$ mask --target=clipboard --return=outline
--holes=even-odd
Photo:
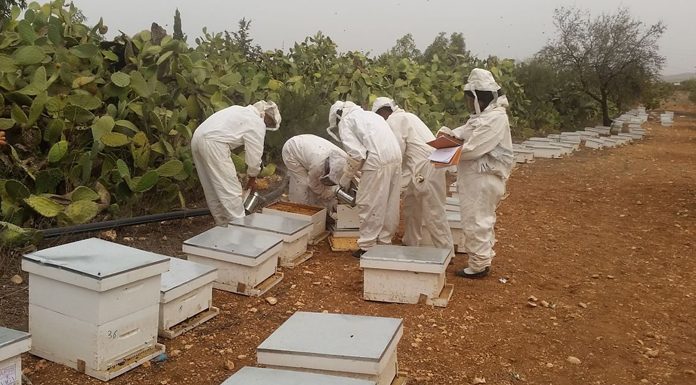
[[[454,166],[458,164],[460,160],[462,151],[462,146],[458,146],[454,147],[451,147],[436,149],[428,158],[433,166],[436,168],[440,168]]]
[[[426,143],[432,147],[439,149],[455,147],[463,145],[463,141],[453,137],[446,135],[440,135],[435,139],[431,141]]]
[[[463,141],[447,135],[440,135],[434,140],[426,143],[435,149],[428,158],[433,166],[437,168],[441,168],[453,166],[458,164],[461,156]]]

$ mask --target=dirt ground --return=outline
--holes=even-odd
[[[671,384],[696,385],[696,157],[696,108],[679,95],[664,107],[675,112],[675,126],[663,129],[651,117],[647,138],[637,143],[610,150],[583,150],[563,159],[541,160],[517,168],[508,184],[509,195],[498,210],[496,255],[491,276],[473,282],[455,277],[453,272],[467,263],[459,256],[448,270],[447,280],[456,287],[448,308],[366,302],[362,298],[362,277],[357,261],[346,252],[331,252],[325,243],[313,248],[316,255],[301,267],[284,271],[285,279],[268,294],[279,300],[273,307],[260,298],[251,298],[215,291],[213,303],[221,309],[221,316],[172,341],[162,340],[171,356],[167,361],[138,368],[110,382],[116,385],[150,385],[181,384],[218,385],[241,367],[255,364],[255,347],[296,310],[319,311],[404,318],[405,332],[398,349],[400,367],[417,385],[469,384],[479,377],[489,384]],[[211,218],[205,218],[118,230],[117,242],[178,257],[182,241],[212,226]],[[27,286],[9,283],[9,277],[19,271],[18,266],[0,278],[0,324],[26,330]],[[35,385],[92,384],[102,383],[61,366],[24,354],[24,370]],[[537,308],[528,304],[530,296],[536,297]],[[578,359],[575,364],[568,361],[569,355]]]

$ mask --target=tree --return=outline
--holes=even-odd
[[[173,38],[179,40],[184,41],[186,40],[186,36],[184,35],[182,30],[181,15],[178,9],[178,7],[175,12],[174,21],[174,25]]]
[[[448,38],[444,32],[440,32],[435,38],[432,44],[426,48],[423,55],[423,59],[426,63],[431,61],[436,54],[439,59],[446,62],[446,63],[454,65],[470,61],[471,57],[469,52],[466,48],[464,37],[462,33],[452,33],[449,38]]]
[[[422,54],[420,50],[416,46],[412,33],[408,33],[402,37],[397,40],[395,46],[389,51],[389,55],[394,57],[401,58],[407,58],[416,60],[420,58]]]
[[[252,44],[253,40],[250,33],[251,20],[247,20],[243,17],[239,22],[239,27],[237,32],[231,32],[231,43],[248,58],[254,60],[260,56],[262,50],[260,46]],[[227,38],[230,38],[229,34],[226,32]]]
[[[569,74],[571,88],[582,91],[600,105],[604,125],[610,125],[609,110],[609,103],[614,95],[614,102],[618,101],[615,96],[621,95],[622,100],[626,99],[626,95],[620,88],[626,85],[628,80],[656,78],[665,60],[658,52],[658,41],[666,28],[662,21],[647,27],[642,21],[632,18],[627,8],[620,8],[615,14],[602,14],[595,18],[591,18],[588,12],[573,8],[559,8],[554,11],[554,21],[558,36],[542,49],[541,55],[548,59],[556,68]],[[635,94],[641,90],[634,90]]]
[[[17,6],[22,9],[25,9],[27,5],[25,0],[0,0],[0,23],[1,23],[10,17],[13,6]]]

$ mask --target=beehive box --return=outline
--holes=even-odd
[[[324,208],[289,202],[277,202],[269,206],[263,208],[262,213],[267,214],[281,215],[302,220],[308,220],[312,222],[312,230],[309,237],[309,244],[314,245],[326,238],[329,234],[326,230],[327,210]]]
[[[0,385],[22,385],[21,354],[30,350],[31,344],[31,337],[29,333],[14,330],[0,327]]]
[[[446,213],[456,251],[458,253],[466,253],[465,246],[465,239],[462,228],[461,221],[461,211],[459,210],[457,211],[447,211]],[[425,243],[428,244],[433,244],[431,243]]]
[[[345,204],[338,204],[337,206],[336,213],[335,228],[340,230],[347,229],[357,229],[360,227],[359,210],[357,206],[352,207],[352,206]]]
[[[366,300],[412,304],[419,303],[424,303],[442,307],[446,306],[452,294],[453,285],[446,285],[445,271],[452,257],[452,250],[429,247],[412,247],[389,245],[376,245],[361,256],[360,265],[364,273],[364,289],[363,296]]]
[[[273,368],[295,370],[362,379],[374,382],[378,385],[391,385],[396,378],[398,369],[397,356],[397,345],[403,333],[403,319],[321,313],[296,312],[262,343],[257,348],[258,363]]]
[[[283,279],[283,274],[277,271],[278,257],[283,245],[283,238],[277,235],[252,229],[231,226],[229,227],[215,227],[185,241],[182,249],[188,256],[188,260],[217,268],[218,276],[213,285],[214,288],[248,296],[260,296],[279,283]]]
[[[584,144],[586,148],[597,149],[601,149],[605,147],[605,145],[604,141],[600,138],[593,138],[589,137],[585,139],[585,144]]]
[[[560,158],[564,152],[564,150],[558,147],[554,147],[548,144],[543,144],[540,142],[525,142],[524,144],[528,149],[532,151],[535,158]]]
[[[23,257],[22,268],[29,273],[29,327],[33,340],[31,354],[65,365],[104,381],[115,377],[164,352],[164,346],[157,343],[157,331],[161,274],[169,269],[169,257],[163,256],[98,239],[92,238],[34,252]]]
[[[167,338],[174,338],[212,318],[219,313],[219,309],[212,306],[212,295],[213,283],[217,276],[217,270],[213,267],[176,258],[170,258],[170,270],[162,275],[160,294],[159,317],[159,336]]]
[[[244,367],[220,385],[375,385],[375,382],[364,380],[344,377],[288,370],[283,370],[266,368],[248,367]]]
[[[260,213],[255,213],[244,217],[235,219],[230,222],[230,226],[257,230],[280,236],[283,240],[283,246],[279,254],[279,262],[282,267],[295,267],[311,257],[312,253],[307,251],[309,236],[312,230],[312,223],[308,220],[292,218],[286,216]]]

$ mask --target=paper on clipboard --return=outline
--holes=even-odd
[[[428,159],[433,162],[444,163],[449,163],[456,154],[461,147],[455,147],[441,148],[432,152]]]

